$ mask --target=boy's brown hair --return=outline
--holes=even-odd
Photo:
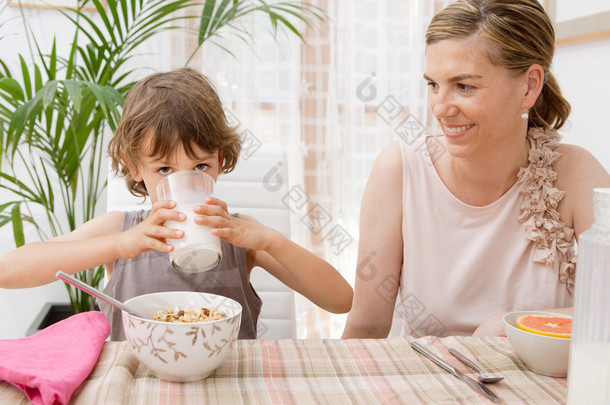
[[[108,151],[114,172],[125,177],[129,191],[136,196],[144,196],[148,195],[145,185],[134,180],[125,164],[138,165],[141,161],[144,138],[150,133],[153,137],[151,144],[151,156],[159,157],[170,156],[181,143],[190,158],[196,158],[194,148],[196,146],[210,153],[219,151],[223,157],[222,172],[226,173],[233,170],[237,162],[241,147],[241,139],[236,130],[227,124],[222,104],[211,82],[202,74],[190,68],[181,68],[165,73],[156,73],[138,82],[129,92],[125,101],[121,120],[114,136],[109,142]]]

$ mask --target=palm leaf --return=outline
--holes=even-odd
[[[0,183],[0,188],[3,188],[17,195],[22,197],[26,200],[39,203],[41,201],[36,194],[26,185],[15,177],[7,174],[3,172],[0,172],[0,178],[3,178],[9,182],[9,183],[14,185],[14,188],[4,183]]]
[[[238,29],[235,22],[250,15],[262,13],[267,15],[273,28],[272,36],[276,36],[279,28],[284,28],[298,37],[301,41],[305,42],[305,37],[290,19],[295,18],[311,27],[314,20],[324,21],[326,14],[323,9],[309,3],[303,3],[299,1],[283,1],[276,3],[268,3],[263,0],[256,0],[253,5],[252,0],[224,0],[219,4],[214,0],[205,0],[200,20],[200,26],[198,34],[198,45],[189,57],[185,65],[187,65],[205,42],[215,37],[219,37],[221,29],[230,27],[235,30],[247,33],[247,31]],[[220,47],[232,55],[234,55],[225,46]],[[215,44],[219,41],[209,41]],[[238,36],[243,40],[245,36]]]
[[[206,35],[212,19],[213,17],[213,13],[215,8],[216,0],[208,0],[205,1],[203,10],[201,15],[199,32],[198,37],[199,44],[205,41]]]
[[[24,101],[24,92],[21,86],[18,81],[10,77],[4,77],[0,79],[0,91],[7,93],[2,97],[9,102],[20,101]]]
[[[23,224],[21,216],[20,208],[20,204],[18,203],[13,206],[11,213],[11,221],[13,225],[13,230],[14,240],[17,248],[25,244],[25,239],[23,229]]]
[[[30,77],[29,70],[26,63],[24,59],[20,54],[19,57],[21,66],[21,70],[23,79],[24,88],[27,99],[31,99],[32,95],[31,79]]]
[[[9,201],[9,202],[2,204],[0,204],[0,213],[4,212],[6,210],[12,206],[13,205],[20,202],[21,201]]]
[[[43,108],[45,108],[55,99],[55,95],[57,91],[58,80],[52,80],[46,83],[42,89],[41,94]]]
[[[81,107],[82,99],[82,95],[81,88],[80,84],[76,81],[72,80],[64,80],[63,84],[67,92],[69,97],[72,101],[75,111],[78,113]]]

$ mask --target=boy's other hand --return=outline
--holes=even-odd
[[[183,231],[169,228],[164,226],[164,222],[169,220],[181,222],[185,220],[186,216],[182,213],[173,209],[176,205],[175,201],[165,200],[156,202],[152,206],[151,211],[146,219],[136,226],[120,233],[117,239],[117,252],[119,257],[125,259],[132,258],[145,251],[156,250],[163,252],[168,252],[174,248],[165,241],[169,238],[178,239],[183,237]]]
[[[228,213],[227,203],[217,198],[209,197],[205,201],[206,204],[195,206],[193,210],[198,215],[195,219],[195,223],[211,227],[213,234],[230,243],[238,246],[253,250],[268,250],[273,238],[277,232],[265,226],[249,216],[241,215],[236,218]]]

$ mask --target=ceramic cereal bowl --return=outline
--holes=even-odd
[[[122,312],[122,321],[128,343],[137,359],[149,368],[161,379],[179,382],[197,381],[207,377],[223,362],[232,349],[239,333],[242,308],[238,302],[223,296],[198,292],[162,292],[138,296],[128,300],[124,303],[148,318],[144,319]],[[193,323],[154,321],[153,316],[157,311],[176,306],[182,308],[212,308],[225,314],[224,319]]]
[[[526,331],[518,328],[516,322],[517,318],[523,315],[546,315],[564,318],[572,318],[568,315],[539,311],[517,311],[506,314],[503,319],[507,337],[513,349],[519,358],[529,369],[540,374],[555,377],[566,377],[568,369],[570,339],[566,338],[547,336]]]

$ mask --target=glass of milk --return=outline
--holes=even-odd
[[[164,226],[184,231],[184,236],[179,239],[168,238],[166,242],[174,247],[169,254],[170,261],[173,267],[181,271],[190,273],[206,271],[216,266],[222,257],[221,243],[220,238],[212,234],[210,227],[197,224],[193,221],[197,215],[193,211],[193,206],[204,204],[205,198],[214,194],[215,183],[211,176],[201,172],[190,170],[174,172],[161,180],[157,187],[157,194],[158,200],[174,200],[177,204],[175,209],[183,213],[186,217],[184,222],[166,221]]]

